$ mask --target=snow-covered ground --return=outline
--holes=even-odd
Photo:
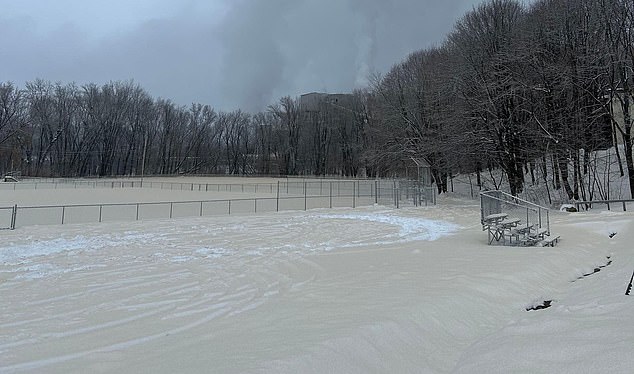
[[[247,373],[504,373],[515,372],[574,373],[589,372],[630,373],[634,363],[634,296],[623,295],[634,268],[634,216],[627,212],[551,213],[551,228],[563,238],[556,248],[523,248],[486,245],[486,234],[480,230],[478,202],[458,199],[441,199],[436,207],[398,209],[377,206],[154,221],[29,227],[0,233],[0,373],[138,372],[157,373],[192,372]],[[548,300],[551,308],[526,311]]]

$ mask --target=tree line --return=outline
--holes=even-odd
[[[340,175],[357,175],[362,144],[360,138],[363,122],[359,115],[363,111],[324,105],[323,110],[309,113],[301,110],[299,100],[285,97],[265,111],[251,115],[240,110],[227,112],[217,111],[208,105],[196,104],[186,107],[177,105],[169,100],[152,98],[143,88],[132,82],[112,82],[100,86],[93,84],[81,86],[37,80],[27,83],[23,90],[10,83],[0,83],[0,169],[4,172],[17,171],[30,176],[89,176],[179,174]]]
[[[216,174],[390,176],[400,173],[410,158],[425,158],[430,164],[439,193],[447,191],[450,178],[457,173],[475,173],[481,186],[481,175],[501,170],[512,194],[520,194],[528,182],[564,191],[569,199],[591,199],[595,193],[604,194],[605,182],[596,177],[587,183],[588,176],[596,172],[595,151],[623,144],[615,162],[621,175],[629,177],[631,193],[634,197],[634,162],[632,154],[631,88],[634,69],[634,0],[538,0],[527,6],[515,0],[489,0],[462,16],[441,45],[414,52],[383,75],[373,77],[369,87],[351,93],[339,104],[327,100],[307,111],[300,98],[284,97],[260,113],[215,111],[210,105],[194,104],[186,108],[163,98],[155,99],[134,82],[113,82],[102,85],[89,84],[81,86],[36,80],[21,88],[0,81],[0,171],[18,170],[31,176],[93,176],[203,173]]]
[[[515,0],[493,0],[476,7],[459,21],[442,45],[413,53],[404,61],[396,65],[384,76],[376,79],[371,92],[373,129],[376,157],[386,157],[384,150],[390,150],[393,160],[402,159],[404,154],[423,155],[431,162],[439,190],[447,190],[446,177],[458,172],[476,173],[479,180],[482,172],[498,169],[503,171],[512,195],[520,194],[527,183],[541,183],[556,189],[564,189],[568,199],[586,199],[603,192],[608,181],[597,187],[600,178],[587,178],[597,164],[595,151],[624,144],[616,159],[621,175],[629,177],[630,193],[634,198],[634,169],[631,134],[631,88],[634,63],[634,0],[539,0],[527,7]]]

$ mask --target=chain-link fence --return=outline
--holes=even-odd
[[[77,180],[51,179],[47,180],[24,181],[17,183],[0,183],[0,191],[12,190],[16,191],[27,190],[106,188],[114,189],[129,188],[147,188],[179,191],[216,192],[261,193],[279,194],[281,196],[301,196],[305,195],[318,196],[377,196],[376,203],[406,204],[410,203],[416,206],[432,204],[436,204],[436,193],[434,187],[422,186],[419,182],[411,180],[387,179],[365,180],[311,180],[295,181],[289,180],[270,183],[195,183],[154,181],[150,179],[128,180]]]
[[[257,197],[233,198],[229,199],[206,199],[186,201],[174,201],[96,204],[36,205],[24,206],[0,207],[0,223],[8,222],[7,228],[34,225],[81,223],[157,219],[234,214],[243,214],[289,210],[305,210],[318,208],[355,207],[359,206],[377,204],[397,207],[426,205],[435,202],[435,191],[421,188],[410,181],[392,180],[358,180],[338,181],[318,180],[316,181],[282,181],[274,183],[232,184],[187,183],[139,181],[103,181],[35,182],[31,184],[32,189],[95,188],[155,188],[184,191],[227,192],[250,194],[261,194]],[[22,184],[18,189],[29,189]],[[263,194],[271,197],[259,197]]]

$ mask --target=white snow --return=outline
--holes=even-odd
[[[486,234],[480,230],[478,203],[451,198],[434,207],[397,209],[375,207],[156,221],[32,227],[1,232],[0,261],[0,373],[136,372],[307,373],[502,373],[517,372],[572,373],[591,372],[630,373],[634,363],[634,296],[623,295],[633,269],[634,217],[629,213],[551,213],[551,227],[562,239],[554,249],[486,246]],[[550,308],[526,311],[551,300]]]

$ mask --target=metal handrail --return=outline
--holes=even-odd
[[[499,190],[496,190],[492,191],[485,191],[481,192],[481,195],[484,195],[490,198],[505,202],[506,203],[513,204],[513,203],[503,199],[501,199],[495,196],[489,194],[493,192],[501,194],[510,198],[516,201],[518,201],[535,207],[539,209],[543,209],[548,210],[548,208],[539,205],[529,201],[520,198]],[[524,207],[524,206],[517,204],[515,205],[519,206]]]
[[[600,200],[584,201],[574,202],[576,210],[578,211],[580,211],[581,204],[582,205],[590,206],[594,204],[606,204],[609,211],[610,209],[610,204],[621,203],[623,207],[623,211],[627,211],[626,204],[629,203],[634,203],[634,199],[617,199],[611,200],[613,199],[609,200]]]

